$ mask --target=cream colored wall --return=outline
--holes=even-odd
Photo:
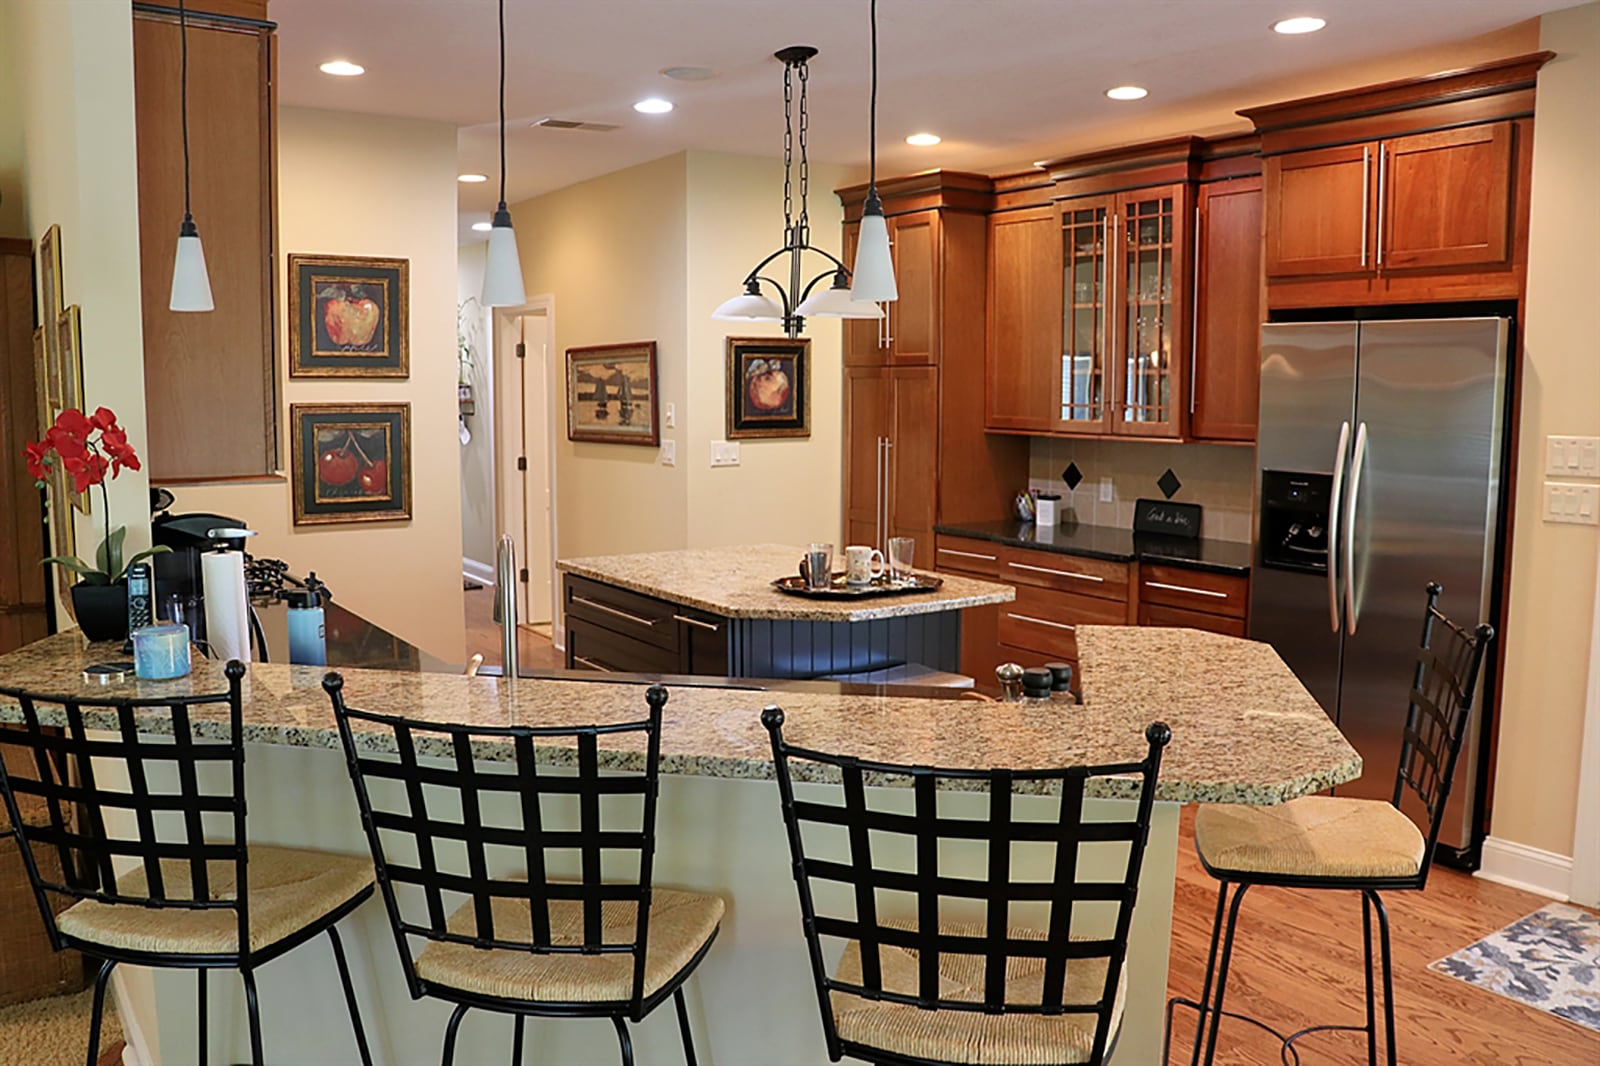
[[[841,483],[842,327],[837,319],[817,319],[808,323],[804,334],[811,339],[811,437],[802,439],[740,441],[741,462],[738,467],[711,468],[710,442],[726,437],[725,343],[727,336],[782,336],[778,324],[719,322],[709,316],[715,307],[740,291],[741,280],[756,263],[782,245],[782,161],[777,159],[709,152],[688,153],[688,284],[689,420],[679,445],[679,462],[688,466],[690,499],[688,545],[695,547],[771,542],[795,544],[834,540],[840,527]],[[810,169],[812,242],[836,256],[841,253],[842,206],[831,190],[844,183],[844,169],[813,164]],[[827,261],[807,256],[808,274],[821,273]]]
[[[1543,16],[1540,45],[1558,53],[1540,73],[1536,104],[1530,241],[1512,573],[1504,649],[1506,657],[1491,835],[1565,856],[1572,853],[1590,631],[1594,622],[1592,594],[1600,533],[1594,527],[1548,524],[1541,519],[1545,438],[1548,434],[1600,435],[1600,199],[1594,194],[1600,167],[1600,125],[1594,110],[1600,95],[1600,4],[1590,4]]]
[[[296,252],[394,257],[409,259],[410,377],[406,381],[286,379],[280,370],[284,471],[293,434],[287,407],[294,403],[408,402],[411,406],[413,517],[409,522],[294,527],[288,478],[252,483],[175,487],[178,511],[208,511],[238,518],[260,533],[251,546],[254,554],[284,559],[298,575],[314,569],[346,607],[447,661],[464,659],[459,468],[456,390],[456,132],[451,124],[285,107],[279,113],[280,358],[287,363],[287,255]]]
[[[551,355],[563,367],[567,348],[654,340],[657,345],[659,405],[676,404],[682,428],[688,389],[685,288],[685,157],[682,153],[589,180],[512,206],[527,294],[552,296],[555,334]],[[556,443],[557,557],[674,549],[687,546],[688,481],[681,442],[677,467],[660,465],[657,448],[567,441],[564,399],[558,399],[550,418]],[[662,429],[662,439],[683,439],[683,430]]]
[[[457,293],[458,331],[464,334],[472,350],[472,365],[465,373],[474,391],[475,414],[465,417],[471,440],[460,449],[462,547],[464,559],[494,567],[496,544],[494,473],[494,379],[490,338],[490,316],[480,302],[487,247],[485,240],[458,247]]]

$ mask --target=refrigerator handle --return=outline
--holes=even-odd
[[[1338,581],[1338,532],[1340,527],[1343,487],[1350,434],[1350,422],[1344,421],[1341,427],[1334,465],[1328,523],[1328,541],[1327,584],[1331,632],[1338,633],[1341,627]]]
[[[1350,472],[1350,484],[1347,499],[1345,538],[1345,594],[1346,624],[1348,635],[1355,635],[1357,627],[1357,617],[1354,562],[1355,524],[1358,496],[1366,456],[1368,436],[1367,424],[1362,421],[1357,432]]]

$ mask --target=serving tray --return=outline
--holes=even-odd
[[[829,588],[813,590],[799,575],[791,575],[771,581],[772,588],[788,594],[822,599],[845,599],[868,598],[934,591],[942,587],[943,579],[932,575],[916,574],[903,581],[892,581],[886,577],[877,579],[865,585],[849,585],[845,579],[845,573],[832,574]]]

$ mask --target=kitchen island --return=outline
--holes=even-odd
[[[1172,913],[1178,804],[1190,802],[1276,803],[1354,779],[1361,760],[1268,646],[1192,630],[1087,626],[1080,632],[1084,706],[1005,704],[845,691],[764,691],[696,685],[672,687],[663,732],[656,882],[721,893],[730,903],[721,934],[688,989],[702,1063],[820,1066],[826,1059],[760,708],[783,706],[792,743],[890,761],[968,768],[1057,766],[1138,758],[1145,724],[1159,718],[1172,726],[1130,940],[1128,1001],[1116,1062],[1137,1066],[1158,1060]],[[252,667],[243,687],[251,841],[360,853],[364,841],[319,668],[262,664]],[[639,716],[645,682],[590,675],[518,680],[353,668],[344,670],[346,699],[354,706],[435,720],[499,726],[611,721]],[[372,902],[345,921],[346,939],[376,1062],[436,1062],[448,1009],[437,1001],[410,1002],[382,906]],[[268,1053],[273,1062],[354,1062],[351,1042],[331,958],[308,946],[258,972]],[[195,1060],[192,975],[128,970],[118,993],[125,1025],[171,1062]],[[81,683],[82,666],[115,655],[69,632],[0,658],[0,685],[78,696],[109,694]],[[616,1062],[614,1035],[602,1021],[538,1020],[529,1033],[540,1062]],[[242,997],[213,982],[211,1026],[215,1062],[245,1059]],[[463,1024],[457,1062],[503,1061],[510,1041],[510,1019],[475,1013]],[[632,1029],[641,1061],[681,1061],[674,1020],[663,1010]],[[191,677],[167,683],[134,682],[117,691],[151,698],[222,689],[220,664],[200,663]],[[642,765],[641,737],[602,737],[602,760],[619,768]],[[1129,781],[1093,782],[1094,804],[1127,804]],[[952,853],[952,873],[982,874],[982,854]],[[871,789],[873,805],[887,808],[910,798],[904,789]],[[956,807],[986,808],[983,794],[954,792],[946,798]],[[539,753],[553,767],[571,763],[572,750],[552,745]],[[216,735],[223,717],[213,710],[195,724],[200,735]],[[1050,809],[1049,795],[1020,795],[1014,802]],[[482,760],[502,758],[505,750],[490,742],[475,751]],[[16,721],[18,710],[0,699],[0,720]]]
[[[774,579],[796,574],[802,547],[759,545],[558,560],[562,572],[567,668],[768,678],[909,679],[958,670],[960,659],[960,610],[1012,601],[1016,592],[1006,585],[946,574],[939,589],[861,598],[814,598],[783,593],[771,587]]]

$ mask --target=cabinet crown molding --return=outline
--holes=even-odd
[[[975,173],[936,168],[907,175],[878,179],[877,188],[887,216],[931,209],[948,209],[987,212],[992,209],[994,182],[990,177]],[[843,205],[846,221],[859,221],[870,184],[859,183],[834,190]]]

